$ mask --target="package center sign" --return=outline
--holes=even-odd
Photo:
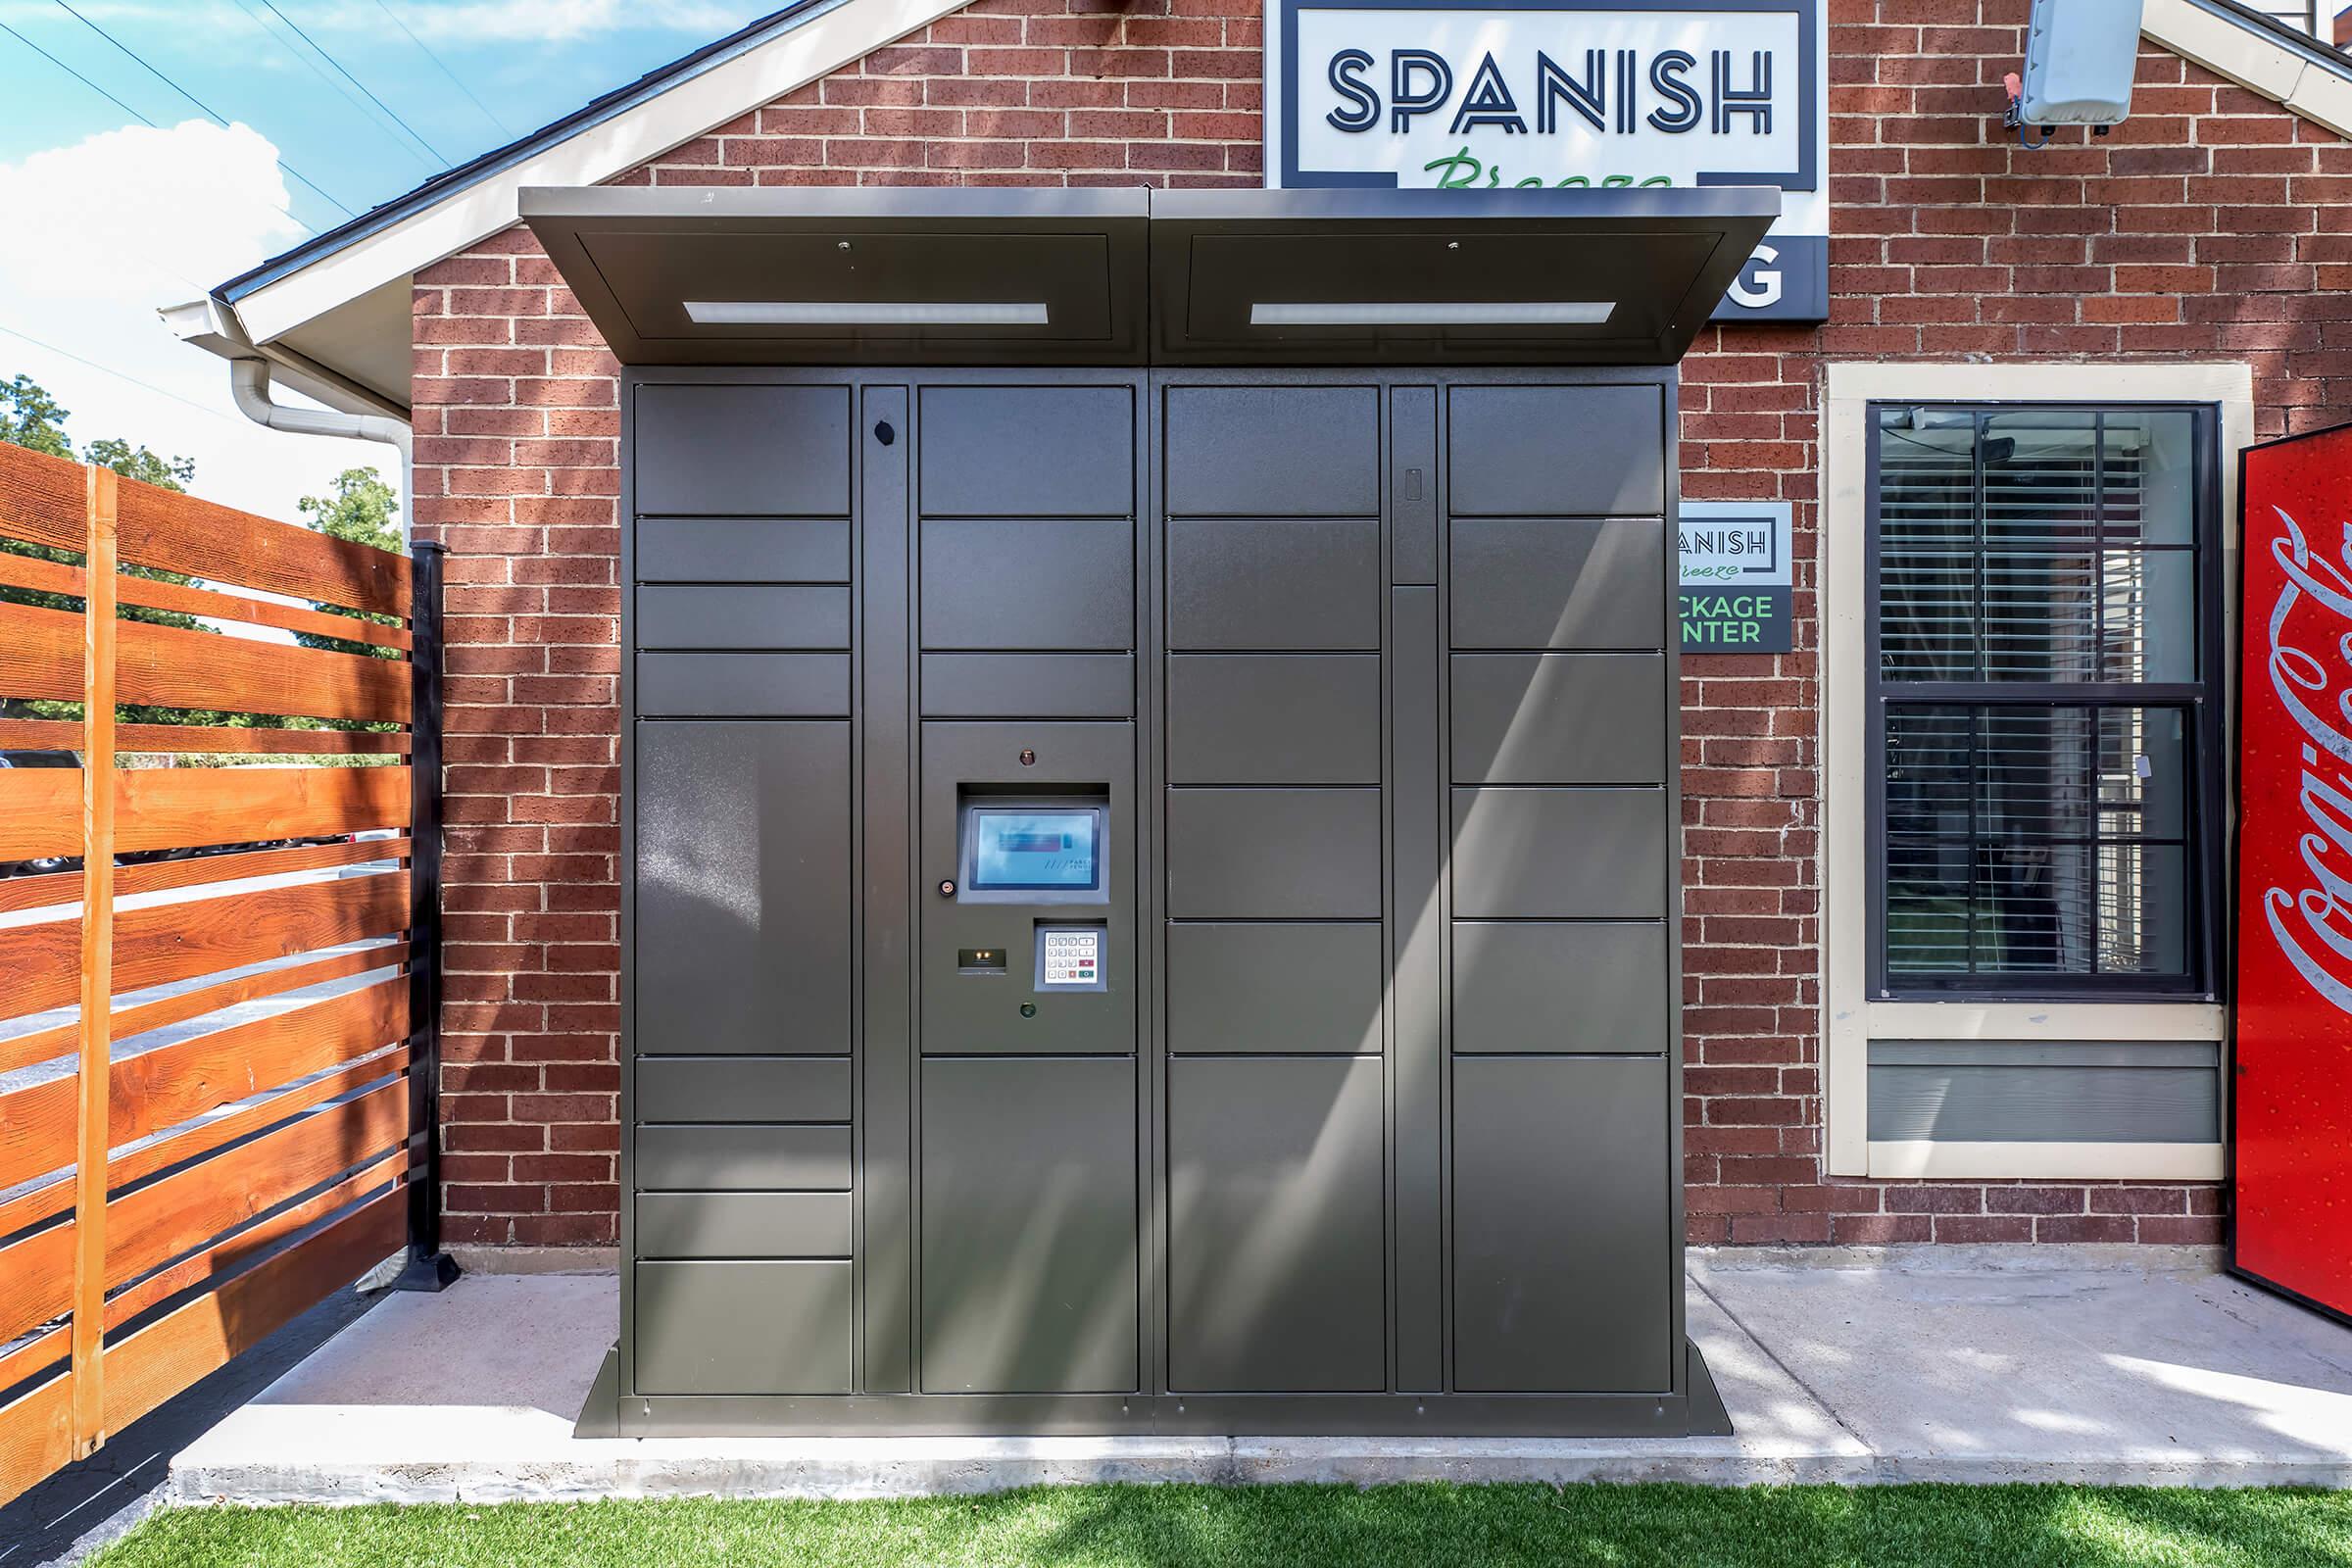
[[[1266,28],[1267,184],[1285,187],[1427,187],[1475,192],[1501,188],[1775,185],[1784,192],[1783,214],[1717,312],[1715,320],[1819,321],[1827,318],[1827,69],[1816,0],[1720,0],[1672,6],[1632,0],[1478,0],[1470,5],[1402,0],[1270,0]]]
[[[1682,647],[1685,654],[1727,653],[1785,653],[1792,650],[1792,509],[1789,503],[1685,501],[1681,504],[1678,536]]]

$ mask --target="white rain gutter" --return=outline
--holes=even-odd
[[[276,404],[270,396],[271,368],[268,361],[259,357],[231,359],[229,366],[234,404],[247,417],[270,429],[291,433],[379,441],[397,448],[400,462],[399,489],[402,502],[400,526],[404,552],[410,546],[414,500],[413,471],[413,430],[409,422],[384,415],[347,413],[322,409],[305,409]]]

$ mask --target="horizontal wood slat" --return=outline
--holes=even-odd
[[[117,1433],[321,1299],[402,1248],[405,1233],[406,1192],[394,1188],[299,1245],[280,1252],[210,1293],[195,1298],[107,1348],[105,1355],[105,1427]]]
[[[71,1382],[63,1373],[0,1407],[0,1504],[5,1504],[73,1459]],[[0,443],[0,451],[13,450]]]
[[[113,984],[118,994],[370,938],[403,933],[410,927],[407,875],[396,872],[308,883],[118,912]],[[13,978],[0,1004],[12,1015],[42,1011],[74,1000],[78,983],[78,921],[63,920],[0,930],[0,970]]]
[[[405,940],[309,962],[278,967],[116,1009],[114,1037],[118,1045],[142,1032],[167,1027],[240,1003],[379,968],[401,968],[407,961],[408,946]],[[0,1073],[53,1058],[72,1050],[77,1031],[70,1022],[0,1042]]]
[[[117,748],[125,753],[340,755],[406,755],[412,747],[409,731],[365,731],[143,723],[118,723]],[[0,718],[0,749],[63,750],[79,752],[84,730],[79,720]]]
[[[347,766],[279,766],[126,769],[118,775],[118,853],[129,853],[345,834],[409,826],[412,810],[410,765],[392,763]],[[62,769],[0,769],[0,861],[79,854],[80,771]]]
[[[70,1074],[0,1095],[0,1189],[72,1165],[74,1158],[74,1140],[76,1123],[76,1076]]]
[[[413,636],[407,627],[306,608],[283,605],[216,589],[123,574],[119,577],[118,603],[190,614],[204,618],[247,623],[404,651],[413,647]],[[38,559],[0,553],[0,582],[76,598],[82,597],[86,586],[83,568]]]
[[[403,837],[391,839],[352,839],[344,842],[206,856],[119,866],[116,875],[117,897],[288,873],[406,859],[413,851],[413,840]],[[71,872],[0,879],[0,912],[62,906],[80,899],[80,876]]]
[[[81,554],[86,549],[86,479],[80,464],[0,442],[0,537],[19,539]]]
[[[404,662],[124,620],[118,626],[117,692],[118,703],[243,712],[406,723],[410,715],[410,666]],[[81,614],[0,602],[0,696],[78,700],[81,688]]]
[[[260,1094],[375,1051],[409,1036],[409,978],[396,976],[292,1009],[194,1037],[113,1063],[108,1144],[116,1148],[217,1107]]]
[[[259,1094],[408,1036],[407,979],[396,976],[369,987],[116,1061],[111,1066],[110,1147],[119,1147],[227,1102]],[[70,1164],[75,1113],[74,1079],[69,1075],[0,1094],[0,1190]],[[405,880],[394,876],[376,879],[399,887]],[[357,883],[318,884],[341,889]]]
[[[109,1203],[107,1280],[110,1289],[153,1269],[312,1188],[377,1160],[403,1144],[408,1126],[407,1084],[395,1080],[353,1101],[324,1109],[164,1178]]]
[[[406,1081],[394,1080],[344,1104],[322,1109],[110,1201],[107,1221],[106,1285],[111,1290],[193,1250],[310,1188],[379,1158],[405,1142],[408,1112]],[[69,1311],[74,1228],[70,1221],[33,1234],[0,1250],[0,1343]]]
[[[410,608],[410,581],[404,558],[159,487],[123,480],[119,490],[119,552],[122,562],[407,618]],[[0,534],[78,553],[84,549],[84,481],[82,466],[10,445],[0,456]]]
[[[411,611],[411,576],[405,557],[179,493],[134,482],[122,485],[119,506],[120,555],[124,564],[158,567],[216,582],[408,618]]]
[[[171,1296],[238,1269],[293,1234],[405,1175],[408,1153],[401,1149],[311,1197],[194,1252],[109,1297],[104,1311],[104,1325],[110,1332]],[[0,1388],[11,1387],[69,1353],[70,1332],[60,1325],[0,1356]],[[37,1265],[36,1257],[20,1243],[0,1254],[0,1294],[18,1277],[11,1274],[21,1260],[27,1271]],[[0,1302],[0,1321],[22,1322],[26,1328],[47,1320],[46,1316],[20,1316],[20,1310]],[[70,1223],[29,1240],[61,1239],[70,1254],[73,1232]],[[23,1329],[0,1329],[1,1341]]]
[[[411,1054],[405,1045],[336,1071],[264,1102],[195,1124],[110,1159],[109,1184],[119,1188],[199,1156],[314,1106],[407,1068]],[[73,1182],[60,1178],[0,1202],[0,1235],[11,1235],[54,1217],[72,1204]]]

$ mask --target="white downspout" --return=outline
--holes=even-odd
[[[270,399],[270,368],[267,360],[256,357],[230,360],[232,393],[237,407],[247,417],[267,427],[285,432],[378,441],[396,447],[400,460],[399,487],[402,503],[400,528],[404,551],[411,546],[415,503],[413,481],[413,430],[408,422],[386,415],[358,415],[320,409],[300,409],[277,404]]]

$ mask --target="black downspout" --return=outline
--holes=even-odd
[[[431,542],[414,546],[412,627],[412,770],[410,977],[410,1165],[408,1173],[408,1259],[392,1289],[437,1293],[459,1278],[460,1268],[441,1249],[438,1089],[440,1062],[440,898],[442,760],[443,567],[446,548]]]

